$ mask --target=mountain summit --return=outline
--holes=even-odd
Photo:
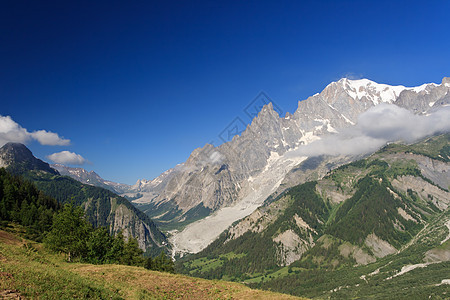
[[[42,171],[50,173],[50,174],[59,175],[57,171],[51,168],[49,164],[33,156],[32,152],[23,144],[19,143],[13,143],[11,142],[6,144],[0,148],[0,167],[6,167],[11,173],[20,174],[26,171]]]

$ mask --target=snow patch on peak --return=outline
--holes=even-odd
[[[406,87],[400,85],[398,86],[392,86],[384,84],[379,84],[373,81],[367,79],[351,80],[344,78],[342,81],[343,87],[352,98],[357,99],[361,99],[365,97],[370,100],[376,105],[383,102],[387,103],[391,103],[395,101],[402,91],[406,89]]]
[[[412,91],[416,93],[422,93],[420,92],[430,93],[430,89],[439,85],[432,83],[426,83],[416,87],[406,87],[401,85],[395,86],[377,83],[368,79],[362,79],[354,80],[343,78],[338,81],[332,83],[328,86],[336,86],[340,87],[351,97],[356,100],[360,100],[365,97],[367,99],[372,101],[374,105],[381,103],[393,103],[399,96],[401,92],[405,90]],[[450,83],[444,82],[441,84],[450,88]]]
[[[428,88],[430,87],[434,87],[438,86],[434,83],[428,83],[415,87],[406,89],[411,90],[417,93],[424,91],[428,94],[429,93]]]

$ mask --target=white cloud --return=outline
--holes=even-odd
[[[31,132],[31,136],[43,145],[54,145],[65,146],[70,144],[70,140],[61,138],[58,134],[44,130],[40,130],[32,133]]]
[[[368,110],[360,115],[356,125],[343,130],[337,134],[326,136],[319,140],[307,145],[301,147],[288,155],[297,156],[341,155],[353,155],[370,153],[375,151],[389,142],[396,142],[401,141],[409,143],[413,142],[430,135],[437,133],[450,132],[450,107],[444,107],[428,115],[417,115],[405,109],[392,104],[380,104]]]
[[[12,120],[11,116],[0,116],[0,144],[1,146],[9,142],[16,142],[25,143],[31,139],[30,135],[28,131]]]
[[[13,142],[26,143],[32,140],[37,140],[40,144],[45,145],[70,145],[70,139],[65,139],[61,137],[56,133],[44,130],[40,130],[29,133],[27,129],[22,127],[17,123],[9,116],[0,116],[0,147],[9,142]]]
[[[78,165],[82,165],[88,162],[87,161],[86,159],[85,159],[80,155],[73,152],[67,151],[61,151],[47,156],[47,158],[56,163],[65,164]]]

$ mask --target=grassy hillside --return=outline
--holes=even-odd
[[[67,263],[64,256],[51,254],[39,244],[18,237],[16,233],[0,231],[0,298],[21,296],[30,299],[155,299],[299,299],[291,296],[251,289],[241,284],[222,281],[213,281],[147,270],[143,268],[117,265],[97,265],[74,263]]]

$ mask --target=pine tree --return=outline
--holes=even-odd
[[[92,228],[90,224],[84,219],[84,213],[81,207],[78,207],[71,204],[65,204],[62,210],[54,215],[51,230],[46,237],[45,242],[50,249],[68,254],[68,260],[71,261],[73,257],[80,257],[86,255],[87,247],[86,245],[89,234]]]
[[[87,240],[87,258],[86,260],[92,263],[99,264],[106,263],[110,261],[112,262],[116,260],[115,259],[108,257],[108,252],[112,247],[114,238],[110,235],[106,227],[100,227],[92,231]]]
[[[142,256],[143,252],[139,247],[138,240],[130,236],[126,244],[125,242],[121,263],[128,265],[141,266],[144,264],[144,260]]]

